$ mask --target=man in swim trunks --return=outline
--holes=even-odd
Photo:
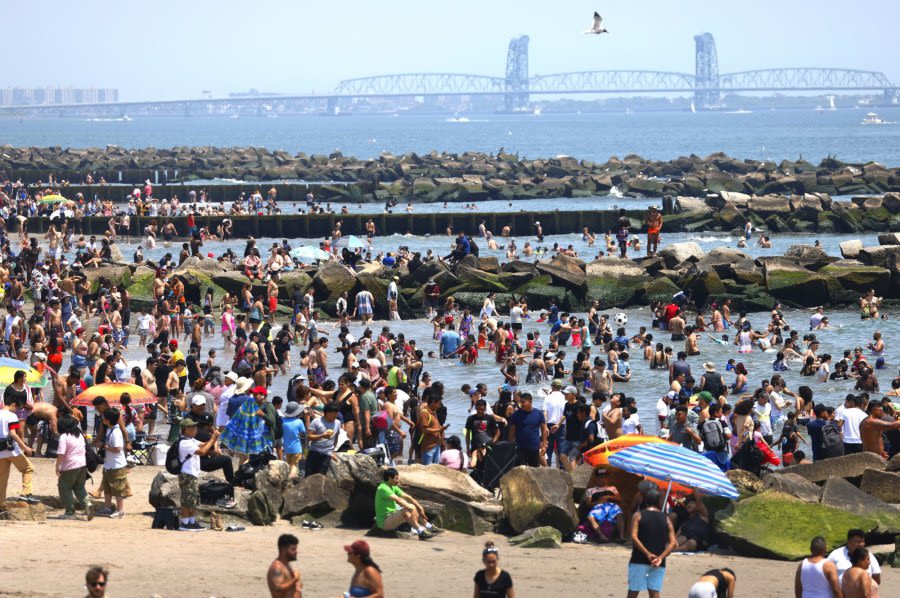
[[[648,257],[656,254],[659,242],[659,234],[663,223],[663,219],[656,205],[650,205],[644,223],[647,229],[647,255]]]

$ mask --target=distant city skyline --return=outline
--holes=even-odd
[[[845,2],[790,3],[760,0],[749,10],[737,10],[733,3],[702,1],[672,3],[661,0],[564,3],[556,7],[532,0],[483,2],[429,3],[399,0],[384,4],[360,2],[296,3],[261,0],[250,5],[232,0],[181,2],[162,0],[149,4],[86,0],[76,4],[52,0],[47,3],[11,3],[5,9],[8,23],[36,23],[38,30],[57,33],[37,36],[40,51],[23,52],[4,65],[0,88],[114,88],[122,101],[202,97],[204,90],[219,98],[237,92],[327,93],[342,79],[405,72],[457,72],[503,76],[508,41],[519,33],[531,36],[530,69],[531,75],[570,71],[643,69],[693,73],[693,35],[708,31],[716,37],[721,71],[804,66],[849,68],[879,71],[900,85],[900,41],[894,31],[900,4],[886,0],[860,0],[848,11]],[[603,16],[610,35],[583,36],[595,7]]]

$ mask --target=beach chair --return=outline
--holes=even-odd
[[[161,440],[160,435],[148,435],[144,433],[137,433],[135,441],[132,442],[132,449],[130,454],[132,458],[132,462],[137,465],[151,465],[153,451],[156,446],[160,444]]]
[[[480,485],[493,492],[499,488],[499,481],[502,476],[517,465],[516,443],[506,441],[491,444],[486,447],[486,452],[477,475],[473,476]]]

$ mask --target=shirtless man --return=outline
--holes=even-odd
[[[277,302],[279,290],[278,289],[278,275],[273,275],[267,284],[267,291],[268,307],[269,311],[268,316],[269,322],[274,325],[275,321],[275,316],[277,309]]]
[[[602,424],[610,440],[617,438],[622,435],[622,410],[620,404],[620,398],[614,395],[610,400],[610,409],[606,412],[602,414]]]
[[[595,390],[611,394],[613,390],[613,379],[611,373],[606,369],[604,360],[599,358],[595,358],[594,366],[590,373],[591,387]]]
[[[267,573],[267,584],[272,598],[302,598],[302,583],[299,571],[292,569],[291,562],[297,561],[298,539],[290,534],[282,534],[278,540],[278,556],[271,564]]]
[[[659,212],[657,206],[651,205],[645,219],[644,223],[647,229],[647,256],[649,257],[656,254],[659,242],[659,235],[663,222],[662,216]]]
[[[690,356],[700,355],[700,351],[698,343],[698,337],[693,327],[688,326],[684,329],[687,336],[685,343],[685,352]]]
[[[667,328],[671,335],[671,341],[681,341],[685,340],[685,321],[682,316],[682,311],[679,307],[676,311],[674,316],[668,322]]]
[[[165,278],[164,273],[158,272],[154,280],[153,285],[153,295],[154,301],[158,303],[165,296],[166,288]]]
[[[58,432],[57,426],[58,414],[58,408],[51,403],[39,402],[35,402],[32,410],[26,420],[27,434],[27,438],[26,443],[31,447],[38,435],[38,425],[40,421],[49,421],[52,434],[57,436]],[[40,453],[42,442],[40,438],[36,451]]]
[[[860,434],[862,441],[864,451],[874,453],[888,459],[888,454],[884,451],[883,433],[889,430],[900,429],[900,420],[890,422],[883,420],[883,407],[881,402],[873,401],[869,403],[868,416],[860,422]]]

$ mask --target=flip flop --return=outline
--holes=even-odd
[[[225,527],[225,531],[228,532],[237,532],[244,531],[245,527],[237,525],[232,524]]]

